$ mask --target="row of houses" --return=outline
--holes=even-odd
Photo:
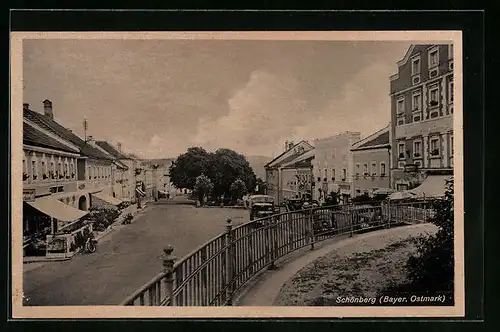
[[[436,191],[444,190],[442,175],[453,175],[453,103],[454,99],[453,76],[453,45],[412,45],[398,65],[398,73],[390,77],[390,96],[391,100],[390,123],[385,127],[362,139],[359,132],[345,132],[311,142],[303,141],[298,143],[286,142],[284,152],[265,165],[267,190],[280,204],[285,198],[303,197],[323,201],[333,190],[344,203],[360,195],[372,196],[376,193],[409,190],[426,182],[426,188]]]
[[[155,199],[158,189],[170,190],[168,172],[171,161],[167,158],[156,164],[123,152],[120,143],[115,146],[108,142],[96,140],[91,136],[82,139],[67,128],[57,122],[54,116],[53,103],[49,100],[43,100],[43,113],[31,109],[29,104],[23,104],[23,147],[22,170],[23,196],[23,233],[25,246],[29,246],[31,241],[36,238],[45,238],[72,228],[82,217],[86,215],[91,207],[106,205],[117,206],[126,201],[140,205],[141,201]]]

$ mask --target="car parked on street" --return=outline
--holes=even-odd
[[[252,220],[266,217],[271,216],[276,213],[276,209],[274,197],[267,195],[253,195],[249,197],[250,220]]]

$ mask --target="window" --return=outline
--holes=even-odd
[[[429,50],[428,55],[429,68],[436,67],[434,66],[438,66],[439,62],[439,52],[438,47],[433,47],[433,48]]]
[[[328,177],[328,172],[326,167],[324,170],[324,181],[327,181]]]
[[[430,86],[429,93],[430,106],[438,106],[439,104],[439,89],[437,85],[435,85],[431,87]]]
[[[421,108],[421,93],[419,92],[414,92],[412,98],[412,109],[413,111],[422,109]]]
[[[397,100],[397,112],[398,116],[400,114],[404,114],[404,98],[402,98]]]
[[[382,177],[385,176],[386,172],[386,167],[385,163],[382,162],[380,165],[380,172]]]
[[[451,133],[450,138],[450,156],[453,157],[454,153],[454,144],[453,146],[454,142],[453,136]]]
[[[55,163],[51,161],[50,166],[49,174],[53,180],[54,176],[55,178],[54,171]]]
[[[343,179],[341,180],[345,180],[347,178],[347,174],[346,169],[343,169]]]
[[[368,173],[368,164],[364,164],[364,174],[362,174],[366,176]]]
[[[432,157],[439,157],[440,153],[439,144],[439,139],[437,136],[436,138],[432,138],[430,141],[430,153]]]
[[[405,161],[402,161],[398,162],[398,168],[404,168],[405,164]]]
[[[25,173],[27,175],[28,174],[27,169],[27,164],[26,159],[23,158],[23,173]],[[24,181],[28,179],[27,178],[26,179],[24,174],[23,175],[23,179]]]
[[[36,161],[34,159],[32,162],[32,179],[35,180],[37,179]]]
[[[420,72],[420,57],[416,57],[412,59],[412,75],[419,74]]]
[[[422,154],[421,153],[421,148],[422,144],[420,140],[415,140],[414,143],[414,148],[413,153],[414,151],[414,157],[416,158],[420,158]]]
[[[449,104],[453,104],[454,100],[454,83],[452,78],[448,83],[448,96],[449,96],[448,100]]]
[[[400,142],[398,145],[398,155],[399,159],[405,159],[405,144],[404,142]]]
[[[415,161],[414,163],[417,168],[421,168],[421,164],[422,165],[420,160]]]
[[[356,176],[357,176],[361,175],[359,174],[360,170],[360,164],[356,164]]]
[[[453,50],[454,52],[454,45],[452,44],[450,44],[448,50],[448,57],[449,59],[453,59],[454,57]]]
[[[64,168],[65,166],[64,173],[66,177],[70,175],[69,172],[68,165],[69,164],[65,163]]]
[[[361,190],[358,188],[356,188],[356,196],[360,196],[361,194]]]
[[[45,167],[45,163],[43,160],[41,163],[41,172],[43,173],[42,177],[44,178],[42,179],[47,179],[47,176]]]
[[[376,173],[376,169],[377,167],[376,162],[372,162],[371,167],[371,171],[372,175],[376,175],[377,171]]]
[[[335,169],[332,169],[332,181],[335,177]]]

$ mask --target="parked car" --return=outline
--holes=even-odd
[[[266,195],[254,195],[249,197],[250,220],[267,217],[275,214],[276,210],[275,202],[273,197]]]

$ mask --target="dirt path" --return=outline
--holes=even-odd
[[[377,296],[382,289],[389,285],[403,283],[406,279],[406,274],[404,266],[408,258],[415,250],[414,239],[420,235],[427,234],[436,231],[433,225],[422,225],[422,227],[396,229],[388,232],[379,232],[347,241],[345,245],[339,246],[327,254],[306,265],[283,285],[273,304],[279,306],[323,306],[342,305],[342,298],[359,297],[371,298]]]

